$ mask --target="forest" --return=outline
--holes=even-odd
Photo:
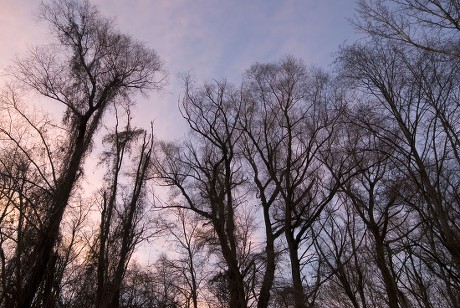
[[[366,38],[338,48],[332,70],[307,65],[299,58],[288,56],[269,63],[255,63],[246,70],[239,85],[223,80],[196,81],[192,75],[183,75],[183,93],[178,106],[190,132],[180,141],[158,140],[150,127],[136,127],[133,123],[137,95],[163,89],[167,74],[161,55],[130,36],[124,34],[88,0],[43,1],[38,16],[50,26],[54,44],[30,49],[29,53],[12,64],[9,77],[0,92],[0,307],[113,307],[196,308],[202,307],[313,308],[435,308],[460,307],[460,3],[456,0],[360,0],[354,25]],[[98,152],[97,167],[104,171],[103,182],[93,195],[85,194],[85,177],[90,176],[87,162]],[[156,260],[147,264],[135,256],[140,249],[154,251]],[[54,115],[33,106],[31,100],[60,111]]]

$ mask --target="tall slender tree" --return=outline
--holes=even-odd
[[[190,78],[186,78],[185,89],[185,96],[182,103],[183,116],[190,126],[193,138],[182,146],[170,143],[161,143],[160,148],[159,159],[156,163],[157,176],[164,184],[173,188],[174,195],[181,198],[172,205],[193,211],[204,219],[206,224],[210,226],[207,242],[213,250],[217,250],[225,263],[225,267],[221,276],[229,296],[228,303],[229,307],[248,307],[248,293],[245,284],[251,265],[250,250],[245,249],[241,227],[238,223],[242,205],[245,201],[243,186],[245,179],[241,171],[241,163],[238,158],[237,148],[236,144],[240,137],[241,133],[237,128],[238,121],[242,108],[241,98],[238,92],[225,82],[205,85],[201,88],[195,88]]]
[[[29,251],[21,250],[21,246],[16,246],[16,251],[23,256],[34,256],[30,260],[27,270],[21,278],[17,291],[21,296],[16,297],[14,307],[30,307],[52,263],[52,257],[59,238],[60,224],[75,187],[81,177],[84,160],[90,152],[94,136],[101,124],[106,111],[114,104],[120,104],[129,99],[132,93],[161,88],[164,82],[162,63],[154,51],[115,30],[112,22],[100,15],[96,8],[85,1],[48,1],[41,5],[40,15],[42,19],[48,22],[57,41],[54,46],[31,49],[30,57],[18,61],[12,71],[17,83],[39,95],[57,104],[64,109],[62,128],[59,132],[60,136],[51,141],[45,130],[46,126],[38,124],[20,108],[15,94],[6,96],[5,101],[26,126],[20,130],[30,129],[37,135],[44,157],[44,165],[33,160],[38,155],[32,152],[35,148],[27,148],[25,141],[12,130],[11,121],[3,122],[1,127],[2,139],[8,139],[24,156],[27,162],[41,178],[45,192],[42,199],[32,206],[36,209],[40,208],[40,226],[33,241],[29,241]],[[26,209],[20,208],[20,215],[26,215]],[[59,148],[54,147],[56,139],[60,140]]]

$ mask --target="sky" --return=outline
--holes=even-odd
[[[160,93],[150,93],[149,97],[139,97],[135,118],[144,126],[153,120],[156,137],[170,140],[182,138],[187,130],[178,110],[178,104],[182,91],[182,82],[178,75],[188,73],[199,83],[213,79],[218,80],[226,79],[231,82],[239,84],[246,69],[256,62],[263,63],[276,61],[288,55],[300,58],[308,65],[315,65],[328,69],[339,46],[354,39],[355,33],[349,19],[355,15],[356,0],[175,0],[90,0],[104,16],[114,19],[118,29],[122,32],[130,35],[156,50],[164,62],[169,75],[169,85]],[[30,47],[45,43],[50,39],[48,24],[37,21],[36,14],[39,0],[0,0],[0,75],[16,56],[25,55]]]
[[[157,138],[165,140],[178,140],[187,135],[187,127],[178,110],[178,102],[181,96],[183,83],[179,77],[180,74],[190,74],[199,84],[205,81],[226,79],[232,83],[239,84],[246,69],[257,62],[264,63],[277,61],[288,55],[302,59],[308,65],[313,65],[328,69],[339,46],[354,40],[356,36],[349,19],[354,17],[356,7],[355,0],[164,0],[91,0],[105,17],[114,18],[117,28],[122,32],[130,35],[156,50],[164,62],[169,75],[169,83],[162,93],[152,93],[147,97],[139,97],[133,114],[137,125],[148,129],[150,121],[154,121],[154,131]],[[36,14],[39,0],[0,0],[0,87],[2,86],[5,69],[15,58],[26,55],[28,48],[48,42],[51,37],[47,23],[37,21]],[[102,175],[101,171],[93,171],[85,177],[83,187],[99,187]],[[149,260],[151,252],[148,247],[139,253],[140,259]],[[96,160],[89,160],[87,171],[96,168]]]

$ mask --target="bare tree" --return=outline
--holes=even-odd
[[[372,263],[368,260],[372,258],[366,252],[363,244],[366,233],[352,206],[339,199],[330,205],[325,209],[321,218],[313,230],[313,236],[315,244],[315,250],[323,261],[324,265],[322,273],[325,283],[321,288],[318,300],[320,307],[369,307],[369,281],[368,276],[373,275],[372,270]]]
[[[408,307],[409,304],[398,286],[398,279],[393,262],[399,236],[404,237],[410,236],[406,234],[398,234],[398,230],[404,230],[410,217],[411,211],[402,200],[400,189],[404,189],[403,181],[404,175],[398,172],[396,167],[389,158],[393,155],[391,147],[382,142],[382,138],[392,138],[395,134],[389,129],[380,133],[376,129],[369,133],[361,135],[354,152],[349,155],[355,162],[356,168],[360,171],[347,183],[341,187],[340,191],[346,195],[348,200],[353,206],[355,211],[366,227],[371,251],[375,264],[379,271],[385,289],[389,307]],[[365,124],[374,127],[385,127],[384,121],[381,117],[378,124],[369,121]],[[371,120],[377,118],[370,115]],[[372,115],[372,110],[367,113]]]
[[[206,266],[206,261],[208,258],[202,253],[204,252],[202,238],[203,231],[201,225],[203,221],[197,217],[195,213],[184,210],[179,208],[173,211],[171,219],[167,221],[167,229],[172,238],[171,243],[177,248],[173,251],[179,255],[170,257],[169,266],[177,270],[180,274],[180,278],[178,282],[178,287],[184,295],[185,301],[184,306],[189,307],[198,308],[201,301],[201,292],[204,288],[203,283],[208,277]]]
[[[458,130],[458,108],[456,91],[458,83],[458,70],[452,71],[450,66],[457,67],[457,61],[442,53],[434,53],[416,49],[410,49],[377,39],[370,42],[368,46],[356,45],[347,48],[341,53],[342,71],[354,84],[368,100],[378,102],[380,112],[391,118],[392,126],[399,129],[401,133],[389,135],[377,133],[375,125],[367,128],[374,131],[382,141],[392,149],[388,154],[394,162],[395,166],[405,174],[407,190],[403,194],[405,203],[418,213],[421,224],[422,237],[412,238],[421,251],[417,252],[432,273],[443,273],[440,278],[444,281],[444,288],[448,290],[451,305],[458,306],[458,292],[454,291],[457,287],[460,259],[458,209],[454,204],[458,204],[458,180],[459,160],[457,159],[458,145],[453,131]]]
[[[210,248],[219,253],[225,263],[225,268],[222,276],[229,295],[228,307],[248,307],[248,294],[245,282],[252,267],[251,250],[251,245],[242,245],[246,242],[238,219],[245,199],[243,187],[245,180],[240,171],[241,167],[236,150],[236,143],[241,134],[237,128],[237,124],[242,105],[238,90],[234,91],[231,86],[225,83],[206,84],[204,87],[196,89],[187,77],[185,96],[182,103],[183,116],[191,128],[193,139],[181,145],[166,143],[160,143],[161,151],[160,158],[155,165],[158,177],[164,184],[173,188],[173,196],[180,197],[172,206],[182,207],[193,211],[204,219],[209,227],[207,243]]]
[[[243,129],[247,143],[245,155],[251,167],[258,195],[263,207],[267,245],[266,250],[267,264],[268,268],[262,290],[266,291],[273,284],[274,260],[274,240],[283,232],[288,246],[295,303],[296,307],[305,307],[308,301],[305,293],[306,281],[302,273],[302,269],[308,253],[305,245],[310,228],[323,209],[331,200],[337,188],[335,180],[328,182],[327,170],[321,166],[321,152],[325,151],[329,141],[333,138],[335,116],[332,111],[334,98],[328,92],[329,81],[326,74],[318,70],[308,71],[302,62],[296,59],[288,57],[277,63],[269,64],[256,64],[249,69],[245,81],[248,101]],[[269,298],[269,293],[261,293],[261,307],[266,304]],[[314,302],[316,286],[311,286],[310,301]]]
[[[458,47],[458,40],[460,33],[460,4],[455,0],[382,0],[360,0],[358,12],[360,17],[355,23],[359,29],[373,36],[391,40],[401,44],[405,44],[431,52],[444,54],[449,56],[460,57],[460,51]]]
[[[44,160],[43,165],[33,159],[39,155],[33,154],[34,148],[28,148],[24,140],[12,129],[11,122],[5,121],[1,128],[2,138],[17,147],[40,178],[41,186],[45,191],[44,198],[39,201],[41,212],[39,216],[41,226],[34,240],[29,242],[30,248],[28,252],[16,250],[19,254],[33,256],[29,263],[27,273],[21,279],[15,306],[28,307],[32,304],[34,297],[48,270],[59,235],[59,227],[66,208],[76,184],[81,176],[84,159],[90,151],[94,135],[100,126],[103,116],[112,104],[118,104],[129,99],[131,93],[152,88],[159,89],[163,84],[162,64],[156,53],[127,36],[115,31],[112,23],[101,16],[97,10],[86,1],[80,2],[70,1],[52,1],[41,5],[41,17],[49,23],[58,41],[56,45],[31,50],[30,57],[22,60],[18,60],[12,71],[16,80],[25,89],[29,89],[58,104],[65,109],[60,136],[52,140],[44,129],[45,125],[38,123],[20,108],[15,95],[5,96],[4,100],[26,125],[20,131],[27,129],[37,135]],[[60,142],[59,147],[55,147],[57,138]]]
[[[170,263],[166,255],[161,255],[156,262],[149,266],[144,266],[133,262],[127,269],[120,296],[120,305],[123,307],[129,307],[138,308],[147,307],[170,308],[189,307],[181,304],[183,298],[176,283],[180,276],[176,270],[170,267]]]
[[[148,237],[148,222],[143,219],[147,208],[145,196],[146,192],[146,182],[149,176],[153,143],[153,135],[143,130],[131,127],[131,115],[128,109],[125,127],[119,129],[118,114],[114,132],[107,135],[104,139],[109,148],[104,154],[104,160],[108,167],[107,181],[109,185],[103,193],[100,226],[97,242],[97,277],[96,306],[101,307],[118,307],[120,299],[120,289],[130,259],[137,245]]]

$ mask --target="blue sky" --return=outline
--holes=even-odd
[[[188,130],[178,110],[178,102],[182,89],[182,83],[177,76],[182,73],[191,73],[197,82],[213,79],[221,80],[225,78],[234,83],[239,84],[246,69],[257,61],[262,63],[276,61],[288,54],[303,59],[307,65],[316,65],[327,69],[340,45],[347,41],[351,42],[356,37],[353,28],[347,19],[354,17],[355,0],[205,0],[93,0],[92,3],[98,6],[102,14],[115,19],[118,29],[122,32],[127,33],[155,49],[164,61],[169,74],[169,84],[163,93],[150,93],[149,97],[139,97],[134,116],[138,126],[149,127],[149,122],[153,120],[155,133],[158,138],[169,140],[182,138]],[[29,46],[45,43],[49,38],[48,26],[44,23],[38,23],[34,17],[39,0],[0,0],[0,84],[2,84],[2,69],[9,65],[16,55],[20,56],[25,54]],[[89,160],[87,170],[94,170],[87,173],[83,185],[94,190],[100,186],[103,172],[96,168],[96,160]],[[152,252],[149,248],[145,248],[138,254],[142,260],[150,260]],[[48,110],[53,111],[53,107],[43,106]]]
[[[177,76],[182,73],[190,73],[198,81],[225,78],[235,83],[239,83],[245,70],[253,63],[275,61],[286,55],[291,55],[303,59],[306,64],[320,66],[327,69],[333,58],[333,53],[346,41],[353,41],[355,36],[353,28],[347,18],[353,18],[356,5],[354,0],[252,0],[193,0],[93,0],[103,15],[114,18],[120,31],[131,35],[155,49],[164,61],[169,74],[169,84],[165,91],[159,94],[153,93],[147,98],[139,98],[137,119],[144,125],[154,119],[156,134],[161,138],[171,139],[179,138],[184,135],[185,128],[177,110],[177,104],[181,91],[181,83]],[[49,38],[47,24],[37,22],[34,17],[39,1],[25,0],[0,0],[0,68],[6,67],[16,55],[24,54],[29,46],[43,43]]]

